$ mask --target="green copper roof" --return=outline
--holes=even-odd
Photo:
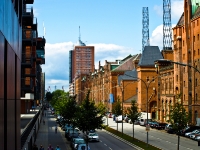
[[[200,0],[191,0],[192,4],[192,17],[194,15],[198,7],[199,5],[200,7]]]

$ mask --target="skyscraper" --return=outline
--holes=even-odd
[[[74,47],[74,49],[69,52],[69,89],[70,95],[74,95],[74,83],[73,83],[75,78],[80,76],[82,74],[87,74],[94,71],[94,50],[95,52],[94,46],[86,46],[86,44],[82,42],[80,37],[79,35],[79,39],[77,43]]]

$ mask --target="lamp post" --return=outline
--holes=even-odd
[[[159,66],[167,66],[172,64],[176,64],[182,66],[187,66],[194,69],[196,72],[200,73],[200,70],[197,69],[197,67],[195,67],[189,64],[182,63],[169,60],[165,59],[160,59],[155,61],[155,66],[157,69],[157,74],[159,71]],[[188,111],[191,112],[191,116],[192,114],[192,101],[189,101],[189,98],[188,100]],[[195,75],[195,73],[193,74]],[[193,77],[195,78],[195,76]],[[191,117],[194,118],[192,120],[195,118]]]
[[[149,105],[148,107],[149,102],[148,97],[148,92],[150,85],[154,80],[155,82],[155,78],[156,79],[160,76],[157,76],[151,80],[149,81],[148,82],[148,83],[143,80],[143,79],[136,77],[131,76],[126,74],[124,74],[125,76],[132,77],[134,79],[136,79],[143,82],[145,86],[146,90],[146,102],[147,108],[146,106],[147,120],[147,126],[148,124],[149,120],[148,122],[149,118],[148,114],[149,108],[148,110]],[[148,130],[146,125],[147,136],[147,140],[146,138],[147,142],[147,148],[148,146],[148,138],[149,140],[148,135]]]

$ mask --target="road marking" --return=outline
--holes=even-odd
[[[111,150],[113,149],[109,147],[110,150]]]
[[[105,143],[103,144],[106,146],[107,146]]]

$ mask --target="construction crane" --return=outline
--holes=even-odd
[[[143,7],[142,12],[143,17],[142,20],[143,27],[142,30],[142,37],[143,35],[142,40],[142,52],[144,50],[145,46],[149,46],[150,45],[149,36],[149,16],[148,7]]]
[[[172,36],[171,21],[171,0],[163,0],[163,50],[172,50]]]

